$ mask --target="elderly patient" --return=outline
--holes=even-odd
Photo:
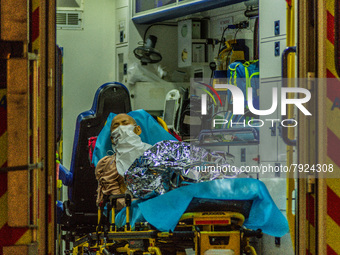
[[[97,199],[97,206],[103,199],[103,195],[111,195],[124,194],[126,191],[126,187],[124,181],[124,173],[136,159],[142,155],[145,151],[151,147],[151,145],[142,142],[140,136],[139,136],[142,132],[141,128],[132,117],[126,114],[118,114],[113,118],[110,129],[111,131],[111,141],[114,154],[110,156],[106,156],[99,161],[95,170],[96,179],[98,180]],[[117,208],[119,210],[125,206],[124,199],[118,199]]]

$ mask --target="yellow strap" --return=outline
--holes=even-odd
[[[259,72],[256,72],[250,75],[252,76],[249,77],[249,81],[247,85],[247,91],[248,93],[248,88],[252,87],[251,86],[251,79],[255,76],[259,76]]]
[[[260,73],[258,72],[253,73],[250,77],[250,79],[251,81],[252,77],[258,75],[258,77]]]
[[[230,126],[231,120],[232,120],[234,115],[232,114],[230,119],[228,123],[228,128],[230,128]]]
[[[237,80],[236,82],[237,76],[236,68],[241,64],[237,64],[234,68],[229,67],[230,72],[230,76],[229,83],[237,86]],[[234,82],[232,82],[232,77],[234,78]]]
[[[246,100],[248,100],[248,88],[251,87],[249,80],[250,80],[249,77],[249,72],[247,66],[243,67],[245,68],[245,72],[246,84]],[[248,109],[248,104],[247,107]]]
[[[237,73],[236,68],[241,64],[237,64],[235,67],[234,76],[234,85],[237,86]]]

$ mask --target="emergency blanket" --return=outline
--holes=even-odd
[[[173,189],[189,183],[194,183],[226,178],[234,177],[240,172],[236,167],[232,167],[224,156],[214,152],[210,153],[205,149],[188,143],[176,141],[162,141],[157,143],[143,154],[140,158],[135,161],[125,173],[125,182],[128,188],[135,197],[144,198],[149,198],[154,196],[163,194]]]
[[[252,200],[253,202],[249,213],[249,217],[245,220],[244,225],[246,228],[254,230],[261,229],[263,233],[277,237],[281,237],[287,233],[289,229],[287,220],[275,204],[270,195],[264,183],[257,179],[245,178],[235,178],[233,179],[222,179],[188,185],[178,188],[167,193],[147,200],[138,200],[133,202],[131,208],[131,213],[130,222],[132,227],[138,222],[148,222],[159,230],[164,232],[173,231],[181,217],[185,212],[193,198],[228,200]],[[125,217],[126,213],[125,208],[117,214],[115,223],[121,228],[125,223]]]

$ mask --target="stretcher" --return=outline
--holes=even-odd
[[[111,210],[111,224],[107,220],[103,220],[104,216],[101,212],[103,208],[99,209],[98,227],[96,232],[79,238],[74,243],[72,254],[154,254],[158,255],[163,254],[233,254],[257,254],[254,248],[249,243],[249,238],[254,236],[259,238],[263,235],[260,229],[255,231],[246,229],[243,226],[245,218],[243,214],[229,211],[197,212],[188,210],[181,218],[175,230],[171,232],[165,232],[159,231],[147,222],[142,222],[136,225],[132,231],[129,220],[129,214],[131,197],[125,196],[127,206],[126,211],[126,223],[123,227],[118,229],[114,222],[115,214],[115,203],[118,198],[124,197],[124,195],[112,196],[107,197],[107,208]],[[213,201],[210,206],[214,206]],[[243,203],[249,203],[248,200]]]
[[[151,199],[132,201],[130,195],[107,196],[98,211],[98,224],[95,232],[82,236],[75,240],[72,254],[218,254],[257,254],[255,248],[250,245],[250,237],[260,238],[264,233],[276,236],[283,236],[288,230],[287,221],[275,205],[263,183],[257,180],[248,178],[244,179],[226,179],[188,185]],[[127,207],[117,214],[115,208],[117,199],[125,197]]]

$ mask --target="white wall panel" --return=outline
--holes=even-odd
[[[72,154],[72,150],[76,120],[78,114],[91,108],[95,93],[99,86],[107,82],[115,80],[115,49],[114,45],[115,39],[115,32],[114,1],[110,0],[104,0],[100,1],[92,0],[86,0],[84,4],[84,11],[83,15],[84,23],[84,30],[57,30],[57,44],[64,49],[64,58],[63,65],[64,69],[63,106],[63,134],[64,140],[63,144],[64,156],[63,164],[69,169]]]

